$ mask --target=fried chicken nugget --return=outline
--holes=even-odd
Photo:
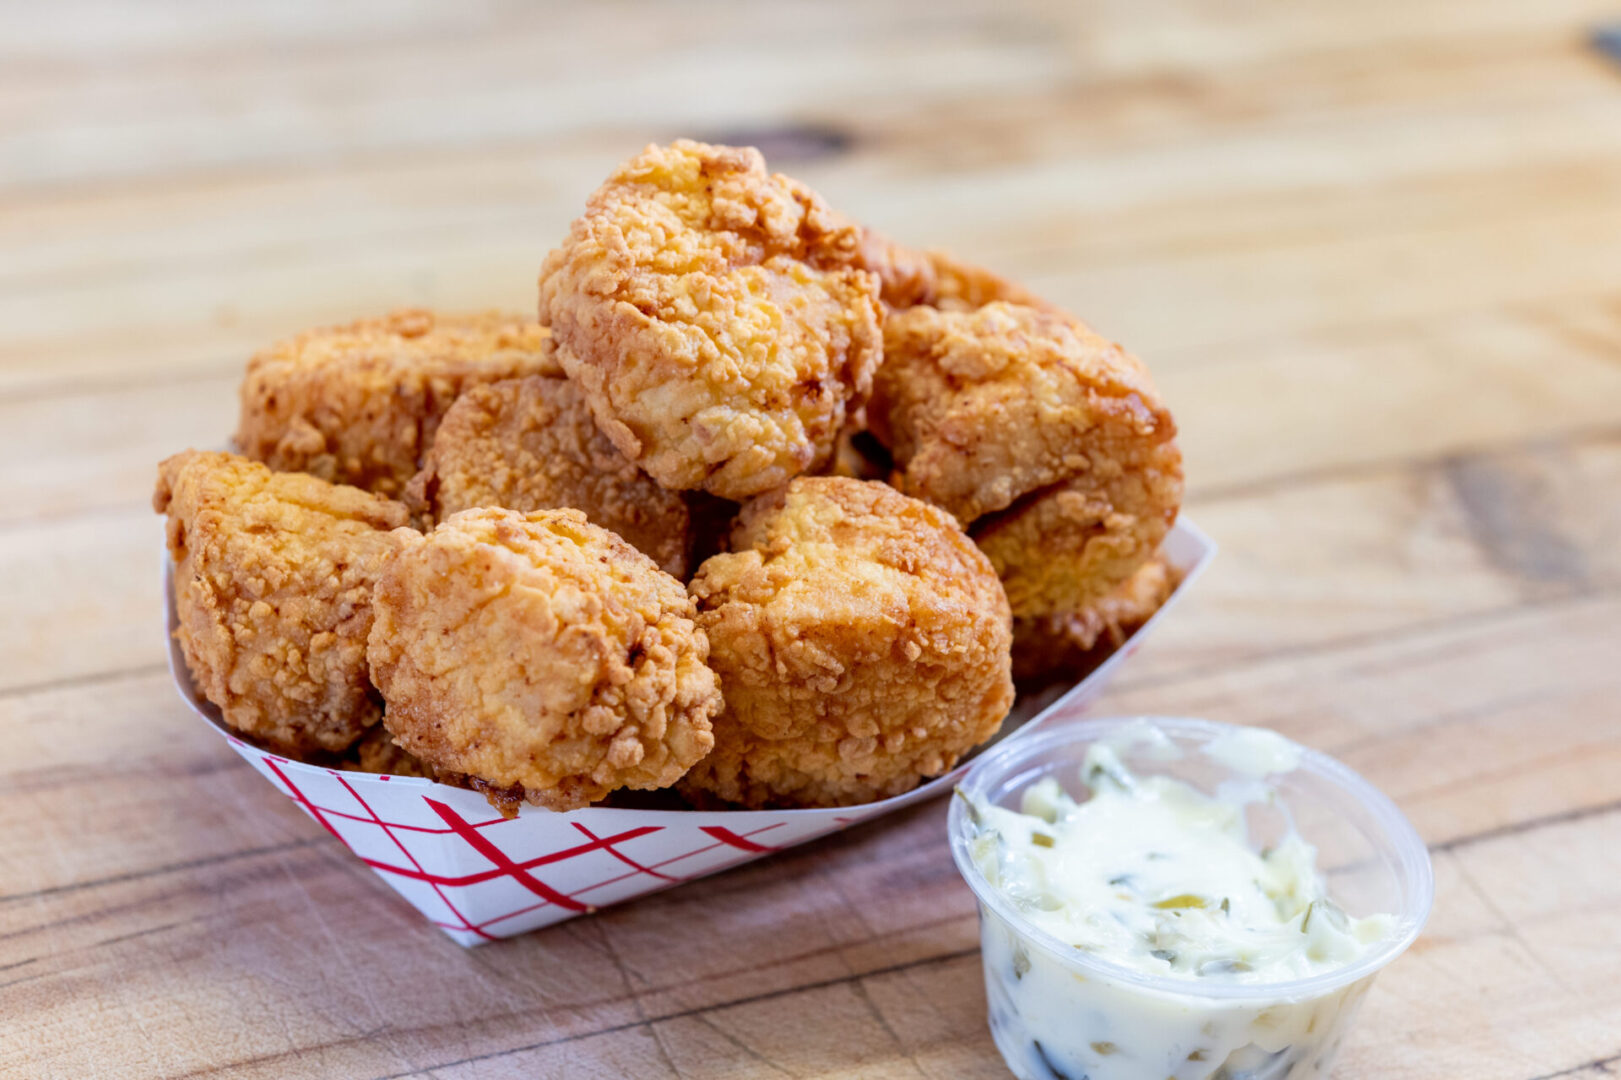
[[[443,315],[421,310],[401,310],[387,316],[307,332],[252,357],[241,390],[241,416],[235,443],[242,453],[277,469],[307,473],[395,497],[413,476],[445,410],[469,386],[535,374],[562,374],[553,356],[548,333],[531,320],[504,314]]]
[[[832,212],[813,191],[780,174],[768,174],[759,151],[682,141],[651,147],[621,166],[593,196],[561,246],[546,258],[540,277],[540,317],[557,339],[559,360],[569,376],[584,388],[598,424],[623,453],[668,489],[703,489],[735,502],[773,488],[825,461],[850,409],[866,397],[882,351],[878,276],[860,267],[862,230]]]
[[[1073,611],[1106,595],[1150,556],[1174,521],[1181,499],[1181,458],[1174,441],[1175,425],[1141,363],[1079,322],[1060,313],[997,301],[969,311],[916,307],[892,315],[885,327],[886,359],[867,410],[872,429],[894,455],[900,489],[947,509],[965,524],[998,569],[1016,617],[1041,616]]]
[[[684,791],[753,807],[847,805],[897,795],[947,770],[968,750],[996,733],[1012,704],[1010,611],[991,566],[949,514],[878,483],[839,477],[800,478],[747,506],[733,535],[733,552],[709,558],[690,584],[725,692],[726,708],[715,724],[716,749],[681,782]]]
[[[1122,644],[1158,611],[1175,589],[1178,577],[1162,556],[1156,555],[1101,600],[1071,613],[1035,618],[1014,619],[1013,672],[1016,683],[1048,681],[1060,678],[1076,682]]]
[[[365,651],[372,620],[371,592],[382,563],[406,542],[408,513],[402,505],[359,490],[295,473],[279,473],[235,455],[186,451],[160,464],[153,509],[167,515],[167,544],[172,557],[179,640],[194,682],[230,725],[289,753],[342,752],[378,721],[382,709],[368,678]]]
[[[706,665],[708,643],[693,621],[695,610],[683,587],[639,551],[574,508],[520,512],[486,507],[456,513],[388,563],[378,581],[369,653],[372,676],[386,703],[385,725],[399,745],[439,774],[458,774],[510,816],[522,800],[559,811],[586,806],[618,788],[653,789],[670,785],[712,748],[711,719],[722,707],[716,676]]]
[[[582,510],[591,521],[613,531],[653,559],[666,572],[683,580],[687,577],[690,524],[687,503],[680,494],[663,489],[622,455],[596,427],[581,389],[561,377],[536,376],[472,387],[445,413],[420,471],[402,498],[429,526],[463,509],[492,506],[521,511],[570,507]]]

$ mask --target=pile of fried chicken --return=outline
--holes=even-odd
[[[910,251],[836,213],[802,183],[767,171],[759,151],[682,141],[648,148],[612,173],[540,269],[539,318],[406,312],[305,333],[253,357],[247,368],[235,453],[187,451],[162,462],[153,506],[167,517],[179,641],[195,685],[234,729],[279,753],[474,787],[509,816],[523,803],[569,811],[629,790],[675,789],[695,806],[843,806],[897,795],[944,771],[1000,730],[1020,685],[1075,678],[1154,613],[1175,584],[1157,549],[1177,516],[1183,481],[1173,421],[1141,362],[1076,319],[1013,283],[940,253]]]

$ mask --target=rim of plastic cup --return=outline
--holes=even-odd
[[[1316,998],[1376,973],[1402,954],[1420,934],[1429,916],[1434,894],[1433,871],[1426,846],[1406,817],[1390,799],[1353,770],[1326,754],[1286,739],[1301,752],[1297,768],[1336,784],[1366,806],[1388,837],[1393,856],[1414,884],[1406,908],[1397,914],[1397,930],[1354,963],[1306,978],[1266,983],[1214,983],[1147,974],[1096,957],[1073,947],[1031,923],[1003,892],[984,878],[968,850],[970,835],[967,805],[962,798],[953,797],[948,816],[951,851],[960,874],[982,903],[1060,963],[1078,971],[1158,993],[1223,1000]],[[958,786],[969,797],[979,796],[1057,746],[1094,741],[1129,724],[1145,722],[1169,734],[1211,738],[1245,727],[1194,718],[1142,716],[1075,721],[996,748],[978,758]]]

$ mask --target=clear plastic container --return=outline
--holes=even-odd
[[[1326,1076],[1333,1056],[1374,976],[1413,943],[1427,919],[1433,896],[1433,877],[1426,847],[1397,806],[1360,776],[1323,754],[1301,746],[1299,767],[1268,778],[1301,836],[1315,847],[1332,899],[1354,917],[1384,912],[1394,917],[1392,932],[1351,964],[1313,977],[1273,983],[1213,983],[1145,974],[1087,954],[1033,926],[1010,899],[982,876],[969,851],[975,830],[967,801],[953,798],[948,822],[954,860],[980,902],[982,949],[992,1036],[1012,1072],[1022,1080],[1289,1080]],[[960,785],[971,800],[1016,807],[1024,788],[1051,775],[1078,801],[1088,796],[1079,774],[1089,745],[1139,719],[1101,719],[1071,723],[993,751],[979,758]],[[1122,753],[1124,763],[1143,775],[1169,775],[1210,793],[1223,781],[1245,779],[1198,750],[1234,728],[1209,721],[1150,717],[1143,719],[1166,734],[1181,753],[1174,761],[1146,748]],[[1290,820],[1274,807],[1248,808],[1249,841],[1259,850],[1287,832]]]

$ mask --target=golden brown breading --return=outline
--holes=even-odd
[[[373,679],[386,701],[385,725],[401,746],[437,772],[462,774],[504,812],[514,812],[517,798],[560,811],[582,807],[621,787],[648,789],[669,786],[712,747],[710,720],[722,705],[715,675],[705,664],[708,643],[693,623],[694,607],[681,585],[633,547],[572,509],[517,511],[485,507],[455,514],[388,563],[377,586],[369,656]]]
[[[1174,442],[1175,425],[1141,363],[1070,316],[997,301],[972,310],[951,311],[919,306],[894,314],[886,323],[886,360],[867,411],[873,430],[894,454],[898,487],[955,513],[998,567],[1016,617],[1040,616],[1072,611],[1104,596],[1150,556],[1174,521],[1181,497],[1181,458]]]
[[[952,310],[971,310],[997,300],[1054,311],[1050,304],[1025,288],[987,269],[961,261],[946,251],[909,249],[868,228],[865,232],[862,249],[863,265],[879,275],[881,283],[881,298],[893,310],[922,305]]]
[[[906,492],[946,508],[966,523],[1005,507],[1024,494],[1094,469],[1106,458],[1128,466],[1155,446],[1174,438],[1175,426],[1141,362],[1073,318],[999,301],[967,312],[918,307],[894,314],[885,326],[886,363],[879,374],[868,415],[872,429],[893,453]]]
[[[726,709],[715,725],[716,749],[687,775],[682,789],[750,806],[847,805],[895,795],[949,769],[963,753],[995,734],[1011,706],[1010,619],[1003,592],[988,562],[948,514],[879,483],[834,477],[802,478],[746,507],[732,538],[733,553],[714,556],[702,566],[690,586],[725,691]]]
[[[553,329],[562,366],[586,391],[598,423],[620,450],[667,488],[702,489],[734,501],[761,493],[813,468],[828,456],[848,411],[865,397],[882,350],[877,276],[860,268],[861,229],[830,211],[817,194],[785,176],[769,174],[758,151],[684,141],[652,147],[623,165],[594,193],[560,248],[548,255],[540,279],[540,320]]]
[[[1070,612],[1099,600],[1124,581],[1151,556],[1174,523],[1182,488],[1181,460],[1174,443],[1158,443],[1130,470],[1116,460],[1100,456],[1092,470],[1027,496],[1008,509],[975,521],[969,532],[997,569],[1015,617],[1043,616]]]
[[[1058,309],[1023,286],[982,267],[961,261],[945,251],[931,250],[924,254],[932,276],[931,290],[924,302],[932,306],[948,310],[969,311],[994,302],[1004,302],[1054,312]]]
[[[881,298],[886,308],[895,309],[930,303],[935,295],[936,275],[934,263],[928,252],[909,248],[897,243],[887,236],[870,228],[865,228],[862,233],[859,264],[879,276]]]
[[[352,750],[353,768],[362,772],[434,779],[436,775],[424,763],[397,745],[385,727],[379,724],[368,731]]]
[[[521,511],[570,507],[582,510],[591,521],[620,535],[677,578],[687,578],[690,521],[686,503],[681,494],[664,489],[624,457],[596,427],[580,388],[560,377],[536,376],[470,388],[445,414],[421,470],[406,488],[404,502],[429,526],[463,509],[492,506]]]
[[[371,594],[381,563],[405,541],[406,508],[387,499],[297,473],[279,473],[235,455],[187,451],[162,462],[152,505],[167,516],[168,549],[175,563],[174,580],[179,640],[193,679],[205,697],[220,708],[225,722],[286,752],[344,751],[378,720],[381,708],[368,679],[365,651],[372,620]]]
[[[443,315],[421,310],[401,310],[384,317],[310,331],[252,357],[241,391],[241,418],[235,442],[242,453],[281,470],[300,471],[396,497],[414,474],[444,412],[469,385],[536,374],[560,374],[546,331],[529,319],[505,314]]]
[[[1122,644],[1157,612],[1175,589],[1178,577],[1161,556],[1156,555],[1101,600],[1071,613],[1037,618],[1015,618],[1014,622],[1013,669],[1015,680],[1021,683],[1058,680],[1077,681]]]

